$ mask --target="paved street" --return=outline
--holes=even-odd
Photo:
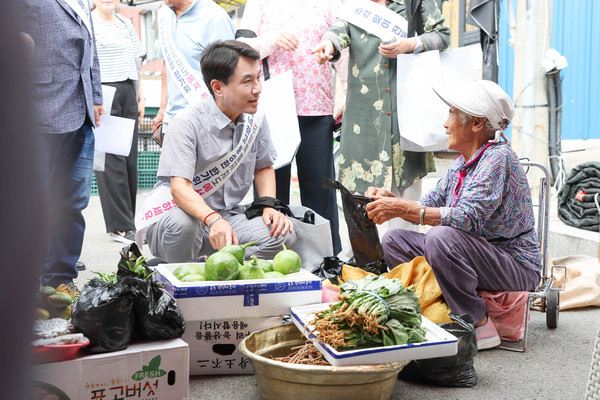
[[[545,314],[535,311],[531,313],[528,350],[524,353],[516,353],[503,350],[480,351],[475,360],[475,366],[479,379],[477,385],[471,389],[440,388],[398,381],[392,399],[558,399],[584,399],[590,363],[598,330],[600,326],[600,308],[587,308],[561,312],[558,329],[552,330],[546,329]],[[122,244],[112,241],[105,232],[103,220],[98,196],[92,196],[90,206],[84,212],[87,226],[81,259],[89,268],[80,274],[77,282],[80,287],[92,276],[91,271],[115,271]],[[260,399],[260,395],[253,375],[239,376],[204,376],[190,377],[190,399],[225,399]],[[347,232],[343,226],[344,253],[348,250]],[[138,205],[142,202],[148,191],[141,191],[138,195]],[[441,160],[438,164],[439,172],[448,164],[448,160]],[[582,154],[577,154],[574,162],[583,162]],[[150,258],[149,252],[144,247],[143,254]],[[293,202],[299,202],[297,194]]]

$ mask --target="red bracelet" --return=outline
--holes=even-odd
[[[208,217],[214,214],[218,214],[218,211],[214,211],[205,216],[204,221],[203,219],[203,224],[207,226],[206,221]]]

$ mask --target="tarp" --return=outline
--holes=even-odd
[[[498,27],[499,23],[498,21],[499,15],[498,0],[471,0],[469,4],[469,10],[467,22],[480,28],[480,42],[482,47],[483,57],[483,79],[498,82]]]
[[[600,162],[588,162],[576,166],[571,172],[564,185],[558,195],[558,217],[566,224],[579,228],[599,232],[600,216],[595,198],[600,202]]]

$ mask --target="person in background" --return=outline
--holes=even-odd
[[[491,318],[486,315],[484,299],[476,291],[530,291],[540,283],[541,251],[537,240],[532,202],[528,181],[517,155],[506,142],[500,141],[514,114],[513,104],[509,96],[496,84],[490,81],[477,81],[452,92],[441,89],[434,89],[440,98],[450,106],[449,116],[445,124],[448,148],[461,154],[434,188],[417,202],[401,198],[382,188],[369,188],[366,194],[376,200],[366,205],[367,216],[379,224],[397,216],[411,223],[419,223],[433,226],[426,234],[400,229],[389,230],[382,240],[385,260],[390,268],[423,255],[433,270],[446,302],[455,314],[469,313],[475,322],[478,350],[496,347],[501,342]]]
[[[85,227],[85,221],[81,211],[89,204],[93,171],[94,147],[94,136],[92,128],[100,123],[100,115],[104,114],[99,65],[94,42],[94,33],[90,10],[91,4],[86,1],[65,0],[55,1],[22,0],[20,6],[23,12],[24,32],[31,36],[34,46],[31,62],[32,67],[32,107],[35,118],[36,143],[43,174],[41,193],[49,193],[48,235],[45,260],[41,273],[41,286],[52,286],[75,296],[79,293],[73,281],[78,275],[76,264],[81,253]]]
[[[127,244],[133,242],[135,230],[134,216],[136,211],[138,139],[138,118],[143,115],[145,101],[141,87],[137,60],[145,54],[136,31],[131,21],[115,12],[120,0],[94,0],[95,7],[92,13],[96,37],[96,47],[100,66],[101,82],[116,89],[110,114],[112,115],[136,120],[129,156],[124,156],[106,153],[104,171],[95,171],[107,234],[116,241]]]
[[[323,35],[335,20],[335,16],[341,4],[341,0],[304,0],[300,8],[294,0],[249,0],[246,4],[243,16],[236,36],[259,51],[263,66],[267,65],[269,74],[273,77],[287,71],[292,71],[297,114],[301,138],[301,142],[295,157],[302,205],[312,209],[330,221],[334,256],[341,252],[341,241],[339,233],[339,221],[335,190],[321,187],[322,178],[326,177],[335,180],[335,174],[333,156],[333,137],[334,81],[331,66],[316,64],[309,52],[319,43]],[[291,164],[276,170],[277,190],[277,199],[289,205]]]
[[[402,150],[397,118],[396,57],[400,54],[407,54],[446,49],[449,43],[449,30],[435,0],[373,0],[373,2],[383,6],[406,19],[408,23],[408,38],[400,38],[386,45],[376,36],[339,18],[325,34],[322,41],[314,50],[318,63],[337,60],[341,50],[349,47],[348,86],[342,127],[339,166],[339,181],[351,191],[364,193],[369,186],[383,187],[404,198],[419,199],[421,192],[421,178],[435,170],[433,153],[410,152]],[[399,220],[390,226],[410,229],[411,225]]]
[[[164,52],[165,38],[161,38],[159,56],[163,57],[161,96],[160,107],[153,122],[153,131],[161,133],[154,136],[162,146],[162,135],[166,134],[169,123],[179,111],[183,110],[189,103],[190,93],[183,91],[177,83],[178,79],[177,75],[188,81],[189,74],[195,75],[196,81],[201,81],[200,61],[203,50],[211,43],[217,40],[225,40],[234,39],[235,28],[230,18],[223,8],[211,0],[165,0],[164,3],[170,11],[164,14],[169,17],[162,20],[159,9],[159,30],[164,29],[168,40],[172,40],[173,45],[178,52],[179,64],[185,62],[189,71],[177,70],[176,64],[168,65],[164,62]],[[169,23],[171,28],[166,28]]]
[[[246,256],[273,258],[281,249],[282,242],[293,250],[296,237],[291,220],[282,213],[271,207],[264,207],[261,218],[248,219],[241,202],[250,189],[253,181],[259,196],[275,197],[275,177],[273,165],[276,155],[266,119],[256,115],[261,91],[260,70],[258,63],[259,54],[245,43],[233,40],[224,42],[218,41],[208,46],[203,54],[201,66],[205,84],[211,95],[204,100],[189,106],[174,118],[164,144],[157,174],[159,181],[144,204],[144,210],[153,210],[152,198],[158,197],[157,209],[166,202],[159,193],[164,192],[171,195],[177,205],[160,214],[148,227],[146,237],[151,253],[159,259],[169,263],[184,262],[213,253],[227,245],[258,241],[257,245],[246,248]],[[205,176],[214,178],[202,183]]]

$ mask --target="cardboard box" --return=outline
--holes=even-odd
[[[155,279],[166,283],[166,290],[170,292],[176,300],[186,322],[219,319],[245,318],[284,315],[290,314],[290,307],[318,303],[322,302],[322,290],[321,279],[305,270],[276,279],[191,282],[181,282],[172,273],[175,268],[182,264],[161,264],[156,267]]]
[[[38,392],[43,391],[50,396],[41,398],[54,398],[62,400],[89,399],[126,399],[131,398],[151,400],[187,400],[189,396],[189,347],[182,339],[131,344],[126,350],[80,357],[60,362],[35,365],[31,370],[31,390]]]
[[[282,317],[263,317],[247,318],[243,317],[233,319],[196,321],[186,322],[186,330],[182,338],[189,344],[190,354],[190,363],[189,367],[190,375],[252,374],[254,370],[248,359],[240,352],[238,347],[242,340],[253,332],[281,325]]]

